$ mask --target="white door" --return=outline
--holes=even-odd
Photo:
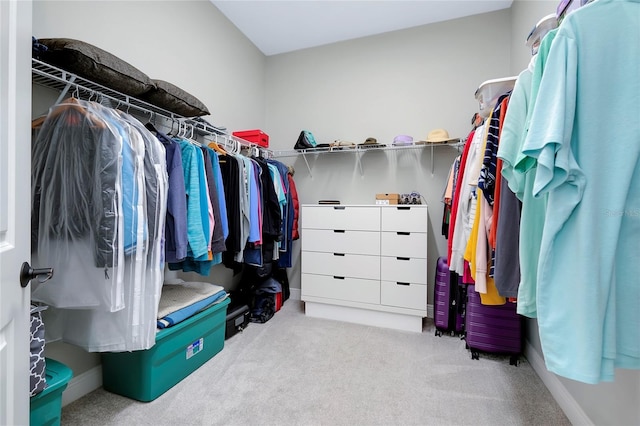
[[[31,63],[31,30],[32,24],[31,1],[17,0],[0,0],[0,425],[29,425],[29,318],[30,286],[22,288],[19,281],[20,266],[25,261],[30,261],[30,169]]]

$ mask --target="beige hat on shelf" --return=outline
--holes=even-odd
[[[430,131],[425,141],[419,141],[425,143],[444,143],[448,142],[459,141],[459,138],[451,138],[448,132],[444,129],[437,129]]]

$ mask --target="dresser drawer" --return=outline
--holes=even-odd
[[[308,228],[338,230],[352,230],[379,231],[380,227],[380,210],[378,207],[358,206],[329,206],[303,205],[301,212],[301,227],[304,229]]]
[[[307,297],[320,297],[330,299],[376,304],[380,304],[380,282],[375,280],[360,279],[354,278],[339,278],[331,276],[309,274],[303,273],[301,277],[301,297],[303,301]]]
[[[428,232],[428,215],[426,206],[386,206],[381,208],[382,222],[381,229],[384,231]]]
[[[382,305],[414,309],[425,311],[426,316],[427,302],[427,285],[394,281],[381,281],[381,291],[380,300]]]
[[[357,254],[380,255],[380,233],[371,231],[334,230],[318,229],[304,229],[301,234],[301,247],[302,251],[333,252]]]
[[[380,257],[377,256],[318,252],[302,251],[302,273],[360,278],[373,280],[380,279]]]
[[[399,232],[381,232],[381,254],[384,256],[393,256],[423,258],[427,258],[427,234],[425,233],[397,231]]]
[[[423,258],[395,257],[389,257],[385,256],[381,258],[381,280],[388,281],[395,281],[417,283],[427,285],[427,260]]]

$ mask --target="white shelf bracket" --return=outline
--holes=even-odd
[[[65,98],[75,79],[75,75],[70,75],[70,77],[65,86],[58,97],[54,105],[57,105],[62,102],[63,99]],[[66,72],[65,74],[64,72],[62,77],[66,80]]]
[[[301,154],[304,160],[308,170],[310,177],[313,178],[311,168],[304,152],[301,153]]]
[[[434,148],[433,143],[430,148],[431,150],[431,159],[430,157],[431,165],[431,175],[433,178],[434,172]]]

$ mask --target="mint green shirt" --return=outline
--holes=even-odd
[[[615,367],[640,369],[640,157],[640,0],[599,0],[581,8],[565,18],[552,44],[522,153],[538,162],[532,192],[534,197],[548,196],[539,260],[537,287],[537,312],[540,338],[547,368],[556,374],[587,383],[613,380]]]
[[[522,202],[519,245],[519,253],[521,273],[521,281],[518,288],[517,313],[534,319],[537,315],[537,272],[542,234],[546,212],[546,196],[534,198],[532,193],[536,172],[536,160],[521,153],[526,138],[548,54],[557,30],[552,30],[542,39],[532,72],[527,68],[520,74],[513,91],[503,126],[498,157],[503,159],[502,175],[507,179],[510,188]]]

